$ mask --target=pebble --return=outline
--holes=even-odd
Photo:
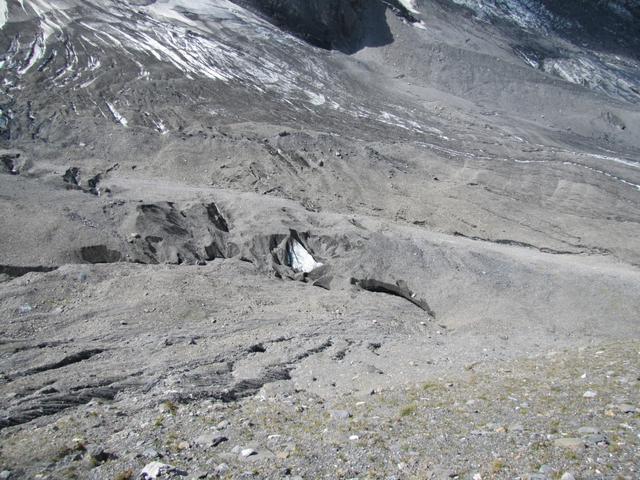
[[[575,476],[570,472],[566,472],[561,476],[560,480],[575,480]]]
[[[578,433],[582,435],[593,435],[601,433],[599,429],[594,427],[586,426],[578,429]]]
[[[547,464],[543,464],[539,469],[538,472],[542,474],[549,475],[553,474],[554,472],[554,470],[552,466]]]
[[[637,409],[633,405],[629,404],[619,404],[614,407],[622,413],[636,413]]]
[[[513,432],[517,432],[519,433],[524,431],[524,427],[520,424],[512,424],[508,426],[508,431]]]
[[[187,472],[176,467],[158,462],[151,462],[144,467],[140,474],[140,478],[144,480],[154,480],[160,477],[168,476],[172,474],[182,476],[187,475]]]
[[[99,463],[105,462],[114,456],[106,451],[102,447],[96,446],[92,446],[87,451],[88,455],[95,461]]]
[[[241,450],[240,455],[245,458],[255,455],[257,455],[258,452],[253,449],[249,448],[247,448]]]
[[[32,310],[32,306],[28,304],[25,304],[18,307],[18,312],[21,314],[26,314],[31,312]]]
[[[586,398],[594,398],[597,396],[597,392],[587,390],[589,391],[584,392],[583,397]]]
[[[348,440],[355,441],[359,440],[359,436],[357,435],[352,435],[348,438],[350,439]]]
[[[568,437],[564,438],[559,438],[554,441],[554,445],[557,447],[564,448],[572,450],[576,450],[583,449],[585,446],[584,441],[579,438]]]
[[[216,447],[222,443],[228,441],[227,437],[213,433],[205,433],[196,438],[195,443],[200,446],[208,448]]]
[[[215,469],[216,474],[220,475],[221,476],[228,472],[229,470],[229,466],[225,463],[220,463]]]
[[[601,434],[592,434],[594,435],[589,435],[584,438],[587,443],[599,445],[597,444],[604,444],[608,446],[609,442],[606,436]]]
[[[11,471],[5,470],[0,472],[0,480],[7,480],[11,477],[12,473]]]
[[[331,412],[331,414],[332,418],[340,420],[344,420],[348,419],[352,416],[351,413],[345,410],[335,410]]]
[[[142,456],[149,459],[157,459],[162,457],[162,455],[152,448],[148,448],[143,451]]]

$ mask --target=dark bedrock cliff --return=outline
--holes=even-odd
[[[417,21],[397,0],[233,0],[238,4],[256,11],[274,24],[313,45],[325,49],[333,49],[348,53],[353,53],[364,47],[385,45],[393,41],[393,36],[387,24],[386,14],[389,9],[409,22]]]

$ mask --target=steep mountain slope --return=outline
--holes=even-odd
[[[224,450],[206,454],[156,439],[170,436],[166,426],[149,424],[149,412],[166,400],[180,405],[211,400],[231,404],[270,389],[301,392],[335,403],[346,396],[377,392],[472,370],[478,362],[511,362],[516,358],[637,337],[640,300],[640,69],[639,2],[485,1],[236,0],[0,0],[0,438],[12,448],[0,451],[0,465],[19,477],[69,475],[72,468],[80,478],[110,478],[145,464],[144,451],[152,446],[173,463],[191,462],[210,471],[211,462],[230,463],[233,475],[243,473],[243,457]],[[122,449],[112,458],[85,462],[78,450],[37,456],[22,466],[15,459],[26,437],[45,444],[52,438],[28,434],[83,410],[97,397],[130,417],[135,433],[110,420],[99,431]],[[256,461],[279,468],[288,460],[258,455]],[[117,438],[136,436],[140,453]],[[620,463],[613,472],[632,476],[627,464]],[[398,461],[386,461],[387,477],[397,470]],[[307,458],[306,475],[319,466]]]

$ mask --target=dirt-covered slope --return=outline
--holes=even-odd
[[[294,1],[160,0],[154,1],[0,0],[0,478],[154,478],[153,468],[195,478],[321,478],[556,478],[635,477],[638,443],[636,349],[640,303],[640,107],[636,2],[582,2],[573,8],[555,1]]]

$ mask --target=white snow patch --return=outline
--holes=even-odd
[[[105,102],[114,119],[123,126],[126,127],[128,126],[128,122],[125,117],[120,114],[110,102]]]
[[[402,5],[410,12],[415,14],[419,14],[420,13],[417,9],[416,2],[415,0],[399,0]]]
[[[581,155],[603,160],[610,161],[626,165],[632,167],[636,168],[640,168],[640,163],[633,161],[610,156],[594,154],[585,153],[579,154],[576,155]]]
[[[313,92],[308,91],[304,91],[310,99],[310,101],[313,105],[318,106],[325,104],[326,100],[325,96],[321,94],[317,94]]]
[[[101,62],[99,58],[90,55],[87,64],[87,68],[89,71],[93,71],[98,69],[101,65]]]
[[[321,262],[316,262],[312,255],[296,240],[292,240],[289,249],[290,264],[294,271],[308,273],[323,265]]]
[[[99,75],[83,83],[78,87],[80,88],[86,88],[88,87],[96,81],[101,75]]]
[[[613,179],[617,181],[627,185],[633,187],[640,192],[640,185],[626,180],[622,178],[605,171],[595,168],[579,163],[567,161],[564,161],[563,164],[586,169]]]
[[[476,14],[478,19],[485,21],[489,21],[491,17],[510,20],[519,26],[524,29],[548,33],[551,28],[555,17],[546,8],[541,2],[534,2],[527,0],[453,0],[454,3],[465,6],[473,10]]]
[[[17,72],[19,75],[23,75],[29,71],[44,55],[46,50],[46,44],[42,33],[38,33],[36,37],[31,45],[29,54],[26,60],[26,65]]]
[[[7,0],[0,0],[0,29],[5,25],[8,19],[8,7],[6,1]]]
[[[156,130],[162,134],[162,135],[166,135],[169,131],[168,130],[164,124],[162,120],[157,120],[159,121],[152,120],[153,123],[156,128]]]

